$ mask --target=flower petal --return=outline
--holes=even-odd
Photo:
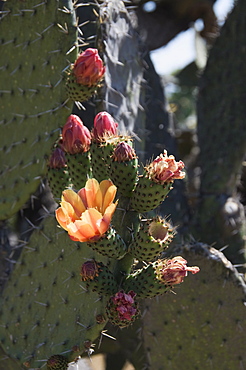
[[[104,180],[100,185],[102,184],[103,200],[102,209],[101,211],[103,215],[107,207],[112,204],[113,201],[115,197],[117,191],[117,187],[110,181],[108,180]],[[107,181],[107,183],[104,182]]]
[[[70,203],[74,210],[74,211],[79,219],[80,216],[82,212],[83,213],[85,210],[86,209],[84,204],[80,197],[76,192],[71,189],[66,189],[68,190],[63,191],[62,200],[67,202]]]

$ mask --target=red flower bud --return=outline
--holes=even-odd
[[[94,278],[98,276],[99,270],[98,265],[95,260],[87,260],[81,267],[81,279],[84,281],[90,280],[94,280]]]
[[[105,72],[105,68],[103,64],[102,60],[98,54],[98,49],[88,48],[83,52],[79,55],[73,66],[73,72],[76,78],[77,83],[90,87],[90,86],[95,85],[101,80]]]
[[[51,155],[49,159],[48,166],[53,169],[58,169],[66,167],[66,160],[64,151],[61,148],[57,147],[56,147]]]
[[[188,274],[188,270],[189,271],[193,274],[197,274],[200,270],[198,266],[189,267],[187,265],[187,261],[183,258],[180,256],[178,256],[171,259],[165,261],[162,267],[159,268],[159,274],[158,274],[161,281],[167,285],[171,285],[171,286],[182,283],[184,279]]]
[[[60,143],[62,149],[70,154],[82,153],[88,151],[91,143],[91,136],[90,132],[86,126],[84,126],[82,120],[76,115],[71,114],[68,118],[66,123],[63,128],[62,133],[62,139]]]
[[[124,162],[132,160],[134,158],[136,158],[136,154],[134,149],[128,144],[125,142],[120,142],[116,147],[113,154],[113,160],[119,162]]]
[[[109,137],[114,136],[117,134],[117,129],[118,125],[110,114],[106,112],[99,112],[96,116],[94,120],[94,123],[93,136],[96,141],[100,141],[101,139]]]

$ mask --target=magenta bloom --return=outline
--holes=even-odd
[[[66,167],[66,160],[64,151],[61,148],[57,147],[56,147],[51,155],[49,159],[48,166],[53,169],[60,169]]]
[[[159,268],[159,277],[162,281],[164,283],[167,285],[171,285],[171,286],[182,283],[184,279],[188,274],[188,272],[192,272],[190,273],[195,274],[200,271],[199,267],[196,266],[190,267],[187,266],[187,261],[183,258],[181,256],[177,256],[164,262],[163,266]]]
[[[94,127],[92,133],[95,140],[99,142],[103,139],[105,139],[109,137],[117,135],[117,131],[118,123],[115,122],[113,118],[109,113],[105,112],[99,112],[96,116],[94,120]]]
[[[60,143],[62,149],[70,154],[74,154],[87,152],[89,150],[91,142],[91,135],[89,129],[84,125],[82,121],[77,115],[71,114],[68,118],[66,123],[63,128],[62,133],[62,139]]]
[[[79,55],[73,66],[73,72],[76,78],[76,83],[84,85],[90,87],[97,84],[102,78],[105,72],[105,68],[102,60],[98,54],[98,50],[93,48],[88,48],[83,52]]]
[[[111,297],[112,301],[115,306],[116,311],[118,312],[118,316],[120,320],[128,320],[130,321],[135,315],[138,309],[134,307],[135,301],[134,303],[134,298],[137,294],[130,290],[128,294],[124,293],[124,291],[120,291],[116,293],[114,297]]]

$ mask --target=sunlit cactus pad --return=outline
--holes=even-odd
[[[1,45],[0,82],[1,117],[0,122],[2,134],[0,140],[0,162],[2,163],[0,175],[0,192],[1,204],[0,219],[6,219],[17,211],[28,199],[38,186],[41,176],[45,174],[46,168],[46,158],[50,153],[50,149],[59,133],[58,128],[63,125],[69,112],[66,108],[66,95],[63,77],[63,71],[69,64],[69,59],[75,59],[76,47],[69,55],[65,55],[75,45],[77,32],[72,1],[67,0],[62,1],[46,0],[48,1],[31,0],[23,1],[9,0],[4,5],[2,18],[0,22]],[[63,11],[65,6],[67,10]]]
[[[39,368],[43,367],[48,358],[55,354],[63,354],[71,361],[86,350],[84,342],[93,342],[99,335],[105,324],[105,302],[104,298],[99,299],[98,293],[89,292],[80,277],[81,265],[89,258],[100,259],[93,251],[84,244],[70,241],[65,232],[57,227],[57,223],[52,216],[48,216],[42,227],[34,232],[20,259],[17,263],[15,269],[5,290],[1,303],[0,328],[0,339],[6,353],[13,358],[18,360],[20,364],[25,364],[33,368]],[[101,256],[101,261],[107,264],[107,259]]]
[[[180,254],[192,264],[199,265],[200,273],[194,277],[190,276],[185,282],[175,289],[175,294],[167,294],[158,298],[158,303],[155,299],[145,301],[142,310],[144,314],[142,337],[147,354],[150,369],[176,369],[180,368],[196,370],[219,369],[227,370],[234,369],[240,369],[245,366],[246,358],[245,346],[246,340],[246,308],[244,303],[246,299],[246,286],[242,279],[223,254],[214,249],[197,243],[193,246],[180,248],[175,250],[175,255]]]

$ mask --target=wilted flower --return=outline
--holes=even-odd
[[[174,285],[182,283],[184,279],[188,274],[188,272],[192,272],[190,273],[195,274],[200,271],[199,267],[196,266],[190,267],[187,266],[187,261],[183,258],[180,256],[178,256],[171,259],[164,261],[163,265],[158,268],[158,276],[161,281],[167,285],[173,286]]]
[[[53,169],[60,169],[66,167],[66,160],[64,151],[61,148],[57,147],[56,147],[52,153],[49,159],[48,166]]]
[[[93,48],[88,48],[83,52],[79,55],[73,66],[73,72],[76,78],[77,83],[90,87],[97,84],[102,78],[105,72],[105,68],[102,60],[98,54],[98,50]]]
[[[108,113],[104,111],[100,112],[95,116],[94,121],[94,127],[92,131],[93,138],[97,141],[101,142],[101,139],[104,139],[109,137],[114,136],[118,133],[117,132],[118,123],[115,122],[112,116]]]
[[[169,182],[170,182],[176,179],[183,179],[185,176],[185,172],[181,171],[184,167],[184,163],[181,161],[177,162],[174,156],[172,155],[168,156],[166,150],[164,150],[164,153],[154,159],[154,161],[150,163],[150,165],[146,167],[146,169],[150,178],[155,182],[159,184],[163,184]]]
[[[114,150],[112,157],[114,161],[120,162],[124,162],[132,160],[134,158],[136,158],[136,154],[134,149],[128,144],[125,142],[120,142],[116,147]]]
[[[113,203],[117,189],[110,180],[104,180],[99,184],[96,179],[88,179],[84,188],[80,189],[77,193],[71,189],[68,189],[63,192],[61,203],[61,207],[56,210],[56,218],[59,223],[68,233],[72,240],[83,242],[94,241],[98,240],[103,235],[104,235],[109,228],[112,217],[118,203]]]
[[[92,280],[99,275],[99,267],[95,260],[91,259],[92,260],[88,260],[82,264],[81,268],[81,272],[80,274],[83,281]]]
[[[60,145],[62,149],[70,154],[83,153],[88,151],[90,147],[91,141],[91,135],[89,129],[84,125],[82,121],[77,115],[71,114],[68,118],[66,123],[63,128],[62,133],[62,138],[60,141]]]

